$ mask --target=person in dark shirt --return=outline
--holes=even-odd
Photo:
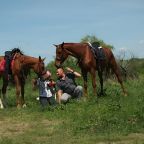
[[[66,73],[65,73],[63,68],[58,68],[57,71],[58,80],[56,82],[57,94],[57,98],[59,105],[62,102],[67,103],[69,99],[74,98],[79,99],[81,98],[83,94],[83,90],[82,86],[76,84],[75,79],[77,77],[81,77],[81,74],[75,71],[68,67],[66,68],[68,72]]]

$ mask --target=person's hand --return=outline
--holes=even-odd
[[[70,72],[74,72],[73,71],[71,68],[67,67],[66,66],[66,70]]]
[[[48,86],[53,87],[56,85],[56,84],[57,83],[52,80],[48,85]]]

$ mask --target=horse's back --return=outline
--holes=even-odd
[[[4,56],[0,56],[0,61],[4,59]]]
[[[109,69],[110,68],[114,69],[112,70],[117,69],[118,66],[114,55],[111,49],[109,48],[103,48],[106,58],[106,62],[105,60],[106,64],[105,62],[107,68]]]
[[[106,57],[107,60],[114,59],[115,59],[114,55],[111,49],[106,47],[103,47],[104,53]]]
[[[96,69],[96,62],[95,55],[90,46],[86,43],[84,43],[83,46],[86,50],[85,51],[84,55],[83,56],[84,60],[83,61],[84,65],[89,69],[93,69],[92,68]]]

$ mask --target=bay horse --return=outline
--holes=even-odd
[[[78,61],[79,66],[81,70],[82,75],[84,82],[84,91],[85,97],[87,94],[87,76],[88,72],[91,74],[93,90],[94,93],[97,97],[96,88],[96,70],[98,71],[98,75],[100,80],[101,90],[100,94],[103,94],[103,74],[104,70],[112,69],[112,70],[116,76],[118,81],[120,84],[124,95],[128,95],[127,94],[123,85],[122,78],[121,79],[119,68],[117,64],[114,56],[111,50],[111,49],[103,47],[103,50],[106,58],[104,59],[106,60],[100,60],[98,65],[96,62],[96,60],[94,55],[88,43],[66,43],[62,42],[64,43],[58,45],[54,45],[56,48],[56,52],[55,65],[57,68],[60,67],[67,58],[70,55],[76,58]]]
[[[45,68],[44,63],[44,59],[42,59],[39,55],[39,58],[32,57],[30,56],[24,55],[21,53],[16,53],[13,60],[11,67],[12,73],[12,75],[14,79],[16,90],[16,105],[19,109],[19,107],[24,107],[26,106],[24,98],[24,93],[25,79],[28,73],[28,70],[29,72],[32,68],[37,75],[41,75]],[[8,79],[6,77],[4,72],[0,72],[0,77],[4,78],[3,79],[3,83],[2,90],[3,100],[6,101],[6,92],[8,84]],[[4,108],[1,98],[0,100],[1,108]],[[4,56],[0,56],[0,61],[4,59]]]

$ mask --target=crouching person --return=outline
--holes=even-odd
[[[75,79],[75,78],[80,77],[81,77],[81,74],[75,71],[70,68],[67,67],[67,72],[65,73],[63,68],[58,68],[57,71],[58,80],[56,81],[57,93],[57,100],[60,105],[61,102],[65,103],[69,101],[69,99],[74,98],[78,100],[82,97],[83,93],[83,89],[82,86],[76,84]]]
[[[37,79],[37,85],[39,88],[39,100],[42,107],[48,106],[48,104],[54,106],[56,105],[55,94],[55,82],[49,78],[51,78],[51,73],[48,71],[46,71],[41,77]]]

